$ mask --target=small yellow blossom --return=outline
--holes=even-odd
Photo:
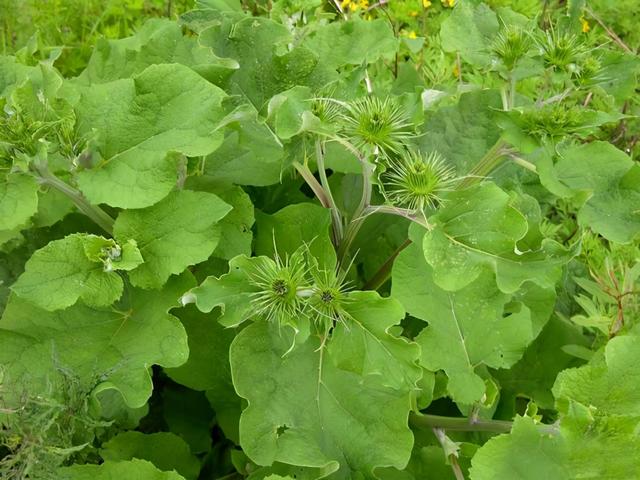
[[[416,39],[417,37],[417,35],[415,31],[410,31],[408,35],[408,38],[412,39]]]
[[[410,17],[417,17],[419,13],[418,11],[414,10],[412,11],[410,11],[409,14]]]
[[[348,10],[352,12],[356,12],[359,8],[364,8],[368,7],[368,0],[360,0],[356,1],[350,0],[342,0],[341,4],[340,5],[344,12]],[[366,7],[363,7],[364,4],[366,4]]]
[[[369,0],[359,0],[358,4],[360,8],[364,9],[363,10],[368,8],[369,6]]]
[[[429,0],[422,0],[422,4],[425,9],[431,6],[432,4],[433,3]]]
[[[581,17],[580,20],[582,28],[582,32],[584,33],[588,33],[589,32],[591,28],[589,22],[583,17]]]
[[[441,3],[446,7],[453,7],[455,4],[455,0],[441,0]]]

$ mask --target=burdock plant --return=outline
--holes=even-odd
[[[304,259],[303,249],[299,249],[290,256],[285,256],[284,260],[276,251],[273,259],[266,257],[260,257],[260,260],[249,273],[249,282],[258,289],[253,295],[252,303],[255,315],[264,317],[267,321],[273,321],[279,324],[291,324],[292,320],[302,315],[304,310],[304,298],[297,293],[307,288],[307,270]]]
[[[425,155],[418,152],[406,152],[397,159],[389,159],[386,169],[380,176],[383,192],[389,202],[395,206],[421,212],[428,208],[437,206],[442,203],[444,194],[452,189],[458,180],[452,167],[447,165],[441,155],[435,151]]]
[[[349,267],[338,273],[334,270],[312,268],[312,275],[314,280],[314,284],[310,292],[308,303],[311,316],[321,332],[326,336],[330,329],[338,322],[346,323],[346,320],[351,317],[344,307],[350,300],[348,293],[349,285],[345,280],[346,275],[350,267]]]
[[[492,46],[492,50],[495,55],[501,59],[507,70],[513,70],[520,59],[523,58],[530,48],[532,43],[531,37],[520,27],[509,25],[502,30],[498,35]]]
[[[381,99],[376,97],[370,96],[345,104],[345,112],[342,116],[343,122],[343,133],[353,144],[357,148],[362,151],[370,150],[374,153],[388,153],[401,151],[402,147],[413,135],[411,128],[412,124],[408,116],[399,104],[390,98]]]
[[[541,51],[542,56],[546,66],[556,69],[572,70],[580,59],[587,51],[581,38],[572,33],[562,33],[554,29],[550,29],[539,36],[537,41]]]

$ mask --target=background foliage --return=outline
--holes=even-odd
[[[320,479],[633,479],[640,470],[640,388],[640,172],[638,139],[639,7],[635,1],[433,0],[370,2],[366,0],[0,1],[0,477],[12,479]]]

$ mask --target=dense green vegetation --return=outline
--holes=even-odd
[[[194,0],[0,0],[0,53],[7,55],[33,44],[33,36],[37,35],[40,55],[60,55],[55,66],[65,75],[76,75],[84,69],[96,43],[100,38],[115,39],[131,35],[146,21],[151,17],[165,17],[174,19],[194,6]]]
[[[640,184],[637,1],[414,0],[373,3],[367,0],[0,1],[0,477],[10,479],[264,479],[501,480],[640,479]]]

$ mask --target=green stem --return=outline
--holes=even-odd
[[[294,162],[293,165],[308,185],[312,190],[320,202],[322,206],[326,208],[330,208],[329,200],[322,186],[316,179],[313,175],[308,166],[301,164],[298,162]]]
[[[478,431],[496,433],[509,433],[513,425],[513,421],[477,419],[473,420],[462,417],[450,417],[435,415],[411,413],[409,419],[410,425],[416,428],[425,429],[439,428],[450,431]],[[554,424],[550,425],[544,424],[537,424],[536,427],[542,434],[556,434],[558,431],[558,426]]]
[[[390,278],[393,265],[395,259],[400,253],[403,250],[411,244],[411,239],[406,239],[404,243],[391,255],[387,259],[370,280],[363,287],[364,290],[377,290]],[[363,213],[363,217],[375,213],[385,213],[400,216],[420,225],[428,230],[432,228],[425,216],[420,217],[413,212],[408,210],[387,205],[379,205],[366,207]]]
[[[241,479],[243,478],[242,475],[237,472],[233,472],[233,473],[226,475],[222,477],[217,477],[216,480],[226,480],[237,479]]]
[[[387,259],[370,280],[364,285],[363,290],[376,290],[386,283],[387,280],[389,280],[395,260],[400,253],[412,243],[411,239],[406,239],[404,243],[397,248]]]
[[[49,186],[60,192],[70,199],[74,203],[78,210],[88,217],[108,234],[113,236],[113,231],[114,219],[107,213],[99,207],[91,204],[88,201],[79,191],[66,183],[48,171],[39,169],[37,173],[39,183]]]
[[[316,158],[319,176],[320,176],[320,181],[326,195],[331,213],[334,233],[335,245],[339,245],[343,237],[343,226],[341,213],[336,204],[327,178],[324,160],[324,151],[322,143],[318,140],[316,140]]]
[[[347,256],[350,248],[363,222],[363,219],[359,219],[357,220],[353,220],[348,224],[342,241],[339,246],[337,254],[340,266],[345,266],[348,262]]]
[[[373,173],[375,167],[369,163],[366,159],[363,159],[361,164],[362,166],[363,184],[363,188],[360,202],[358,207],[354,215],[354,219],[359,219],[364,212],[366,208],[370,205],[372,194],[372,187],[371,178],[370,178]]]
[[[467,177],[459,184],[458,188],[464,189],[478,183],[499,165],[504,157],[513,151],[501,137],[472,169]]]
[[[503,86],[500,91],[502,103],[502,106],[504,111],[508,111],[509,109],[508,105],[509,103],[507,90],[506,86]]]
[[[507,80],[506,92],[503,88],[502,101],[503,99],[503,108],[506,112],[512,110],[515,104],[516,86],[517,82],[513,74],[513,72],[509,72]]]
[[[370,176],[373,172],[373,166],[365,159],[360,158],[362,169],[363,182],[361,200],[350,222],[347,227],[343,238],[339,246],[338,253],[339,265],[344,266],[348,261],[348,254],[351,246],[364,222],[366,217],[365,212],[370,205],[372,194],[372,185]]]
[[[392,206],[393,205],[370,205],[364,209],[362,216],[366,217],[372,214],[379,213],[394,215],[402,217],[420,225],[428,230],[433,229],[424,215],[419,215],[414,211]]]
[[[456,480],[466,480],[463,473],[458,462],[458,457],[456,452],[449,453],[451,449],[447,447],[448,439],[444,430],[440,428],[432,428],[433,432],[436,438],[439,442],[445,454],[448,453],[448,457],[449,463],[451,467]]]
[[[528,161],[514,154],[510,155],[511,159],[518,165],[532,172],[537,174],[537,168],[535,165]]]

